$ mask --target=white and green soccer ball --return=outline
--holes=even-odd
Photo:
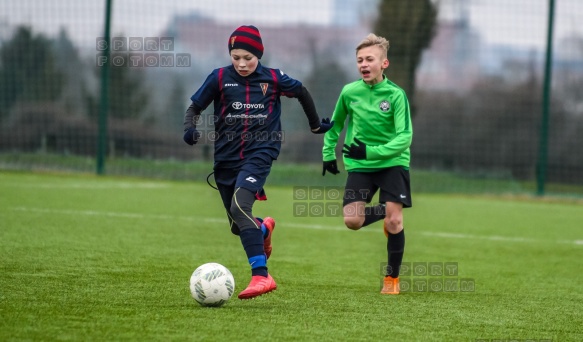
[[[223,265],[216,263],[207,263],[198,267],[193,273],[190,279],[190,290],[193,297],[197,302],[203,306],[207,306],[218,307],[223,305],[230,299],[234,292],[235,286],[234,278],[230,271]]]

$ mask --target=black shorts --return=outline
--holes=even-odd
[[[349,172],[345,188],[343,202],[343,206],[355,202],[363,201],[369,204],[376,193],[380,188],[379,203],[391,202],[402,203],[404,208],[408,208],[412,206],[412,201],[410,187],[410,180],[409,171],[401,166],[396,166],[374,172]]]
[[[264,155],[253,156],[241,161],[233,162],[216,162],[214,168],[214,177],[226,210],[229,210],[235,189],[241,187],[247,189],[255,194],[257,200],[266,200],[267,198],[263,188],[270,172],[273,160],[270,156]]]

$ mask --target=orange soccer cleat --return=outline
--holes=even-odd
[[[273,232],[275,228],[275,222],[273,218],[271,217],[267,217],[263,220],[263,224],[269,232],[268,236],[264,240],[264,251],[266,255],[266,257],[268,260],[272,252],[272,247],[271,240]]]
[[[383,283],[383,287],[381,291],[381,294],[387,294],[396,295],[400,293],[399,278],[394,278],[390,276],[386,276],[384,279]]]
[[[267,277],[259,276],[252,276],[251,282],[249,284],[246,289],[241,292],[238,296],[239,299],[250,299],[270,292],[276,289],[277,285],[269,273]]]

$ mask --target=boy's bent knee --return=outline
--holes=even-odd
[[[359,217],[345,217],[344,220],[346,227],[352,230],[358,230],[363,227],[362,226],[364,222],[364,219]]]
[[[252,214],[252,210],[253,204],[255,200],[254,194],[250,191],[246,189],[242,188],[238,188],[233,196],[229,210],[232,218],[238,226],[241,231],[248,228],[258,228],[254,218]]]
[[[384,220],[384,225],[387,231],[392,234],[396,234],[400,232],[402,229],[402,220],[400,216],[392,216],[390,217],[386,217]]]

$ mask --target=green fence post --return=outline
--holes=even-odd
[[[106,42],[104,51],[103,52],[105,63],[101,68],[101,85],[100,106],[98,122],[97,161],[96,160],[97,170],[97,174],[101,175],[105,173],[105,158],[107,150],[107,121],[109,102],[108,98],[110,62],[110,34],[111,12],[111,6],[112,0],[106,0],[104,38]]]
[[[549,5],[547,35],[546,50],[544,74],[543,87],[542,117],[541,122],[539,152],[537,166],[537,195],[541,196],[545,194],[546,173],[547,169],[548,139],[549,113],[552,76],[552,56],[553,34],[554,10],[555,4],[555,0],[549,0]]]

